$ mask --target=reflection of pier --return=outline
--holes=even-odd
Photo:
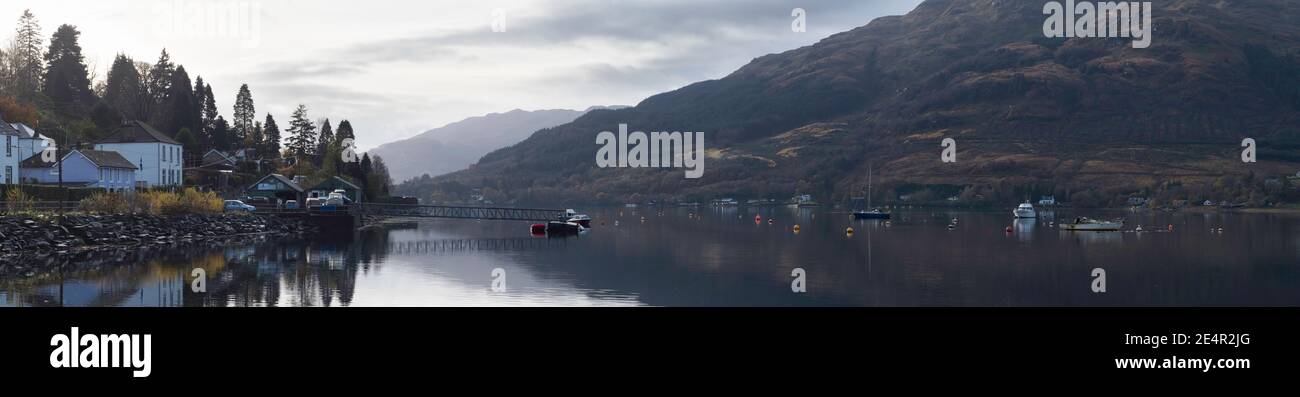
[[[482,239],[455,239],[391,242],[387,245],[386,250],[388,254],[418,254],[484,251],[518,251],[544,249],[559,244],[566,244],[565,239],[538,238],[514,238],[500,239],[484,238]]]
[[[360,215],[369,215],[395,217],[443,218],[460,219],[501,220],[536,221],[546,221],[562,219],[566,214],[565,210],[547,209],[463,207],[416,205],[379,204],[366,203],[351,206],[351,210]]]

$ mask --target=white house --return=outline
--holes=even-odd
[[[0,179],[0,183],[7,185],[19,184],[20,170],[19,165],[22,159],[19,150],[19,141],[20,133],[9,124],[0,119],[0,139],[3,139],[4,148],[0,155]]]
[[[19,134],[18,143],[19,159],[26,159],[49,148],[49,150],[57,150],[57,146],[55,141],[38,133],[33,128],[22,123],[12,123],[10,124]]]
[[[126,121],[109,136],[95,145],[97,151],[115,151],[138,167],[135,180],[140,187],[171,186],[181,186],[183,182],[183,149],[180,143],[141,121]]]

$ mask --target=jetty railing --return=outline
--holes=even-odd
[[[484,207],[465,207],[418,205],[386,204],[362,203],[351,205],[351,211],[360,215],[403,217],[500,220],[540,221],[560,220],[566,215],[566,211],[561,209],[498,208]]]

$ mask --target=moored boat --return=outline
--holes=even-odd
[[[1074,231],[1120,231],[1123,226],[1123,221],[1103,221],[1095,220],[1084,217],[1077,217],[1073,222],[1060,224],[1061,230]]]
[[[1018,219],[1031,219],[1037,217],[1036,211],[1031,203],[1027,202],[1019,205],[1013,212],[1014,217]]]
[[[862,210],[854,211],[853,214],[854,219],[891,219],[891,213],[883,212],[878,209],[873,210],[869,211]]]

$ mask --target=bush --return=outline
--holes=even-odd
[[[80,201],[80,207],[83,211],[94,213],[117,214],[130,212],[131,207],[127,200],[121,195],[114,193],[97,193]]]
[[[146,213],[153,215],[160,215],[176,213],[179,209],[179,196],[175,193],[164,191],[148,191],[137,194],[138,205],[139,209]]]
[[[30,212],[34,206],[35,200],[27,195],[20,188],[12,187],[5,192],[4,199],[6,206],[5,211],[12,214],[17,213]]]
[[[200,192],[193,188],[186,188],[180,196],[179,201],[180,211],[187,213],[210,214],[222,213],[224,207],[224,201],[213,192]]]

